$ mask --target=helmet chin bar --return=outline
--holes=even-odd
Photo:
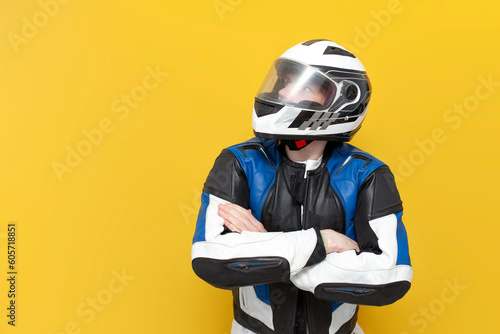
[[[322,140],[326,141],[345,142],[349,142],[357,132],[358,132],[362,125],[362,122],[354,129],[348,132],[326,135],[286,135],[266,133],[258,132],[254,130],[254,133],[257,137],[264,138],[274,139],[284,141],[288,140],[289,141],[305,140],[307,141]]]

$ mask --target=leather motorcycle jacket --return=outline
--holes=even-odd
[[[319,167],[306,172],[304,164],[292,161],[286,157],[284,147],[276,140],[254,138],[245,142],[225,149],[216,160],[204,186],[201,205],[192,247],[192,266],[198,276],[216,287],[233,290],[235,320],[244,327],[258,333],[300,334],[305,333],[351,333],[356,323],[358,305],[384,305],[392,303],[404,296],[409,289],[412,275],[406,231],[402,221],[402,203],[394,181],[394,177],[387,165],[365,152],[345,143],[328,142]],[[234,203],[251,210],[253,216],[263,224],[268,233],[245,231],[241,233],[230,232],[216,212],[219,203]],[[357,241],[361,250],[327,254],[319,230],[332,229]]]

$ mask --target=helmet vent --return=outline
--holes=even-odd
[[[350,52],[340,48],[332,46],[328,46],[325,50],[323,54],[326,55],[339,55],[346,56],[354,58],[357,58],[351,53]]]

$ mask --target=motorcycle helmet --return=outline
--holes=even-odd
[[[353,54],[341,46],[329,40],[310,40],[294,46],[281,55],[274,63],[256,94],[252,119],[252,126],[257,137],[298,141],[326,140],[348,142],[360,128],[365,117],[371,94],[371,84],[364,66]]]

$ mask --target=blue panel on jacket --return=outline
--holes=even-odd
[[[260,285],[254,286],[254,289],[257,296],[260,300],[268,305],[270,305],[270,295],[269,288],[267,284],[262,284],[264,285]]]
[[[396,265],[411,265],[409,254],[409,249],[407,235],[406,230],[402,221],[402,212],[398,212],[396,215],[397,219],[397,231],[398,251],[398,255]]]
[[[197,223],[195,231],[193,238],[193,243],[200,241],[205,241],[205,233],[206,215],[206,211],[209,204],[209,194],[207,193],[202,193],[201,197],[201,201],[202,203],[199,212],[197,220]]]

